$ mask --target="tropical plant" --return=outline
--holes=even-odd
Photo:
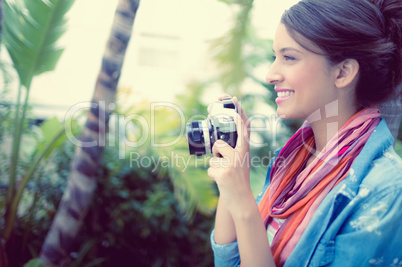
[[[59,145],[64,133],[60,122],[54,120],[50,122],[51,126],[44,133],[43,139],[35,145],[41,146],[28,156],[31,163],[25,168],[20,168],[21,158],[21,145],[24,132],[27,126],[27,115],[29,95],[32,81],[35,76],[54,69],[63,50],[57,46],[58,39],[64,33],[66,20],[64,16],[70,8],[74,1],[63,1],[59,0],[39,1],[22,0],[18,1],[5,0],[3,6],[4,18],[2,22],[2,39],[9,54],[18,77],[19,85],[16,103],[13,112],[15,118],[12,127],[12,144],[10,164],[8,170],[7,192],[5,198],[0,200],[4,202],[2,215],[4,216],[4,227],[2,227],[0,250],[3,251],[3,243],[8,249],[15,225],[18,208],[24,191],[27,184],[32,177],[41,160],[45,158]]]
[[[70,177],[67,187],[52,227],[43,246],[41,258],[30,262],[28,266],[45,263],[50,266],[70,263],[74,266],[101,264],[116,258],[98,256],[112,249],[103,244],[112,244],[115,252],[123,247],[128,248],[128,253],[140,248],[140,241],[129,244],[123,237],[125,232],[132,240],[136,238],[148,244],[150,249],[158,244],[152,241],[156,236],[152,232],[171,237],[166,239],[164,244],[175,242],[191,229],[195,230],[202,219],[203,242],[208,242],[208,236],[211,225],[211,215],[214,211],[217,198],[217,191],[215,186],[206,175],[208,157],[199,158],[189,157],[187,143],[184,137],[178,138],[183,123],[169,107],[159,106],[154,109],[153,120],[150,116],[150,103],[145,102],[141,105],[126,107],[117,105],[116,115],[128,117],[133,114],[144,117],[148,122],[155,120],[155,135],[151,137],[158,143],[166,144],[175,139],[174,145],[156,148],[147,142],[142,147],[124,148],[124,161],[115,160],[121,153],[114,151],[121,145],[117,142],[114,147],[107,147],[105,158],[101,158],[103,146],[81,147],[77,150],[71,168],[64,177]],[[177,106],[181,107],[185,115],[186,123],[189,116],[202,114],[206,115],[206,104],[200,102],[200,95],[208,85],[219,83],[225,91],[242,99],[242,105],[252,114],[259,105],[269,105],[271,100],[269,93],[265,94],[262,101],[261,95],[248,94],[244,89],[244,81],[252,81],[256,86],[271,87],[254,76],[253,69],[262,64],[268,64],[271,57],[271,41],[259,38],[253,30],[251,23],[252,0],[225,1],[235,12],[235,26],[223,37],[215,41],[212,50],[220,71],[208,81],[189,85],[189,90],[178,98]],[[107,52],[102,65],[103,72],[99,76],[92,103],[92,108],[88,116],[81,140],[86,143],[107,138],[119,140],[113,133],[107,135],[106,131],[111,111],[114,107],[114,96],[125,50],[129,37],[138,2],[121,0],[114,25],[119,25],[119,21],[123,21],[126,28],[113,31],[108,46],[116,49],[113,53]],[[29,71],[23,70],[18,76],[22,75],[18,105],[21,114],[26,114],[28,95],[26,85],[30,85],[30,81],[25,77]],[[161,160],[162,164],[151,163],[148,168],[132,168],[127,160],[131,153],[140,156],[146,155],[150,159]],[[10,16],[23,14],[23,18],[31,14],[28,8],[17,11],[24,4],[28,7],[29,0],[20,1],[16,4],[9,0]],[[141,126],[136,119],[131,119],[132,129],[126,133],[132,143],[141,139]],[[258,192],[266,168],[255,168],[252,173],[253,189]],[[168,256],[161,250],[155,254],[154,261],[147,259],[147,263],[156,265]],[[44,146],[37,144],[38,152],[32,154],[40,163],[41,155],[50,157]],[[253,149],[252,153],[262,158],[271,147],[266,145]],[[39,189],[32,195],[33,201],[28,217],[32,215],[42,191]],[[52,219],[58,200],[52,197],[51,208],[46,213],[47,222]],[[260,143],[270,144],[270,136],[263,132],[259,132]],[[26,45],[30,44],[13,29],[12,37]],[[44,124],[43,140],[52,140],[45,132],[50,128]],[[183,159],[186,165],[174,164],[175,157]],[[174,260],[169,261],[172,265],[185,263],[172,256]],[[78,248],[72,240],[77,236],[82,246]],[[100,227],[99,218],[105,219],[108,225]],[[24,103],[20,103],[25,89],[27,93]],[[56,60],[58,56],[57,50],[49,60]],[[183,250],[191,244],[180,240],[183,244]],[[183,207],[187,212],[187,217],[183,217]],[[99,231],[90,232],[93,225]],[[169,250],[168,254],[175,255],[174,250]],[[57,0],[50,3],[61,5]],[[95,183],[99,183],[99,188],[95,189]],[[174,190],[175,198],[169,192]],[[17,119],[19,124],[26,121]],[[80,229],[85,219],[84,229]],[[14,57],[19,61],[25,58]],[[98,175],[104,178],[95,180]],[[106,202],[98,203],[99,198]],[[90,216],[85,218],[88,209]],[[133,224],[138,227],[127,228]],[[140,237],[136,236],[141,228]],[[37,168],[33,168],[32,177]],[[26,18],[31,23],[35,20]],[[191,225],[191,218],[196,225]]]
[[[170,142],[178,137],[178,119],[172,108],[161,105],[155,108],[154,122],[157,127],[152,137],[147,135],[146,142],[142,142],[142,134],[139,119],[148,120],[152,103],[145,101],[135,106],[135,112],[132,117],[126,116],[129,108],[123,107],[117,102],[116,112],[111,115],[110,128],[106,140],[106,146],[98,171],[102,178],[98,182],[90,208],[69,255],[71,262],[69,266],[126,266],[127,262],[134,261],[141,266],[212,266],[212,257],[209,244],[209,234],[213,225],[213,213],[217,191],[206,174],[203,162],[198,165],[200,169],[196,176],[189,177],[195,189],[201,192],[211,186],[212,195],[206,195],[198,202],[190,219],[183,209],[182,198],[178,198],[178,192],[174,185],[174,181],[184,179],[177,176],[196,166],[186,166],[187,162],[179,161],[180,166],[175,163],[181,153],[184,159],[189,158],[187,145],[182,141],[170,148],[170,153],[165,149],[150,144]],[[20,212],[20,222],[15,230],[15,241],[20,249],[15,255],[18,261],[14,266],[20,265],[33,257],[39,252],[60,200],[60,195],[65,191],[70,170],[70,163],[74,155],[75,145],[71,142],[65,142],[62,147],[54,152],[39,168],[24,194],[28,201],[26,212]],[[42,262],[38,259],[30,261],[26,266],[41,266]],[[129,149],[123,146],[130,143],[138,147]]]
[[[154,162],[158,163],[158,167],[153,170],[162,176],[166,175],[171,178],[177,200],[179,201],[182,210],[186,212],[186,216],[190,219],[195,212],[200,212],[205,215],[210,215],[214,212],[217,200],[215,184],[209,178],[206,171],[209,157],[205,156],[200,158],[190,156],[188,144],[184,127],[190,116],[196,114],[200,115],[206,112],[207,107],[194,98],[199,91],[199,88],[189,86],[186,95],[181,95],[178,100],[173,103],[152,103],[145,101],[136,105],[121,105],[117,112],[125,118],[131,118],[132,129],[127,132],[128,141],[135,146],[126,146],[124,150],[125,152],[123,157],[128,158],[133,155],[145,155]],[[146,134],[150,135],[141,146],[136,146]],[[143,124],[143,122],[150,122],[150,130],[148,133]]]
[[[101,70],[98,77],[93,96],[91,109],[88,113],[85,126],[82,132],[81,140],[83,143],[77,149],[72,163],[68,185],[64,193],[56,215],[51,228],[44,243],[40,258],[43,263],[47,266],[58,266],[67,264],[70,260],[69,255],[75,239],[80,229],[93,197],[97,182],[99,165],[104,147],[103,141],[106,136],[110,114],[114,106],[116,90],[122,67],[127,46],[130,39],[135,16],[139,5],[139,0],[120,0],[117,7],[110,35],[102,61]]]
[[[127,262],[134,261],[140,266],[212,266],[212,261],[209,244],[209,234],[212,228],[213,214],[216,203],[216,188],[207,176],[203,163],[195,167],[194,160],[188,154],[188,148],[185,138],[180,134],[181,122],[176,110],[161,103],[151,103],[145,100],[135,105],[124,105],[119,101],[110,123],[110,127],[100,171],[102,176],[93,201],[79,238],[82,244],[92,240],[82,263],[103,260],[101,266],[126,266]],[[152,134],[148,126],[152,120],[154,128]],[[191,190],[192,198],[184,195]],[[190,205],[187,201],[194,201]],[[162,144],[168,144],[165,148]]]

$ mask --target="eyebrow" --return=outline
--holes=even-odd
[[[278,51],[281,53],[287,52],[288,51],[292,51],[303,54],[302,52],[294,48],[290,47],[283,47],[285,48],[282,48]],[[272,50],[275,54],[275,50],[273,49]]]

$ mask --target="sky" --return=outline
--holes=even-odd
[[[209,72],[205,68],[208,51],[206,41],[220,36],[229,27],[233,15],[226,5],[216,0],[142,0],[136,17],[133,34],[128,48],[119,83],[119,87],[130,88],[138,99],[147,99],[151,101],[171,101],[174,95],[181,92],[184,87],[180,85],[194,77],[199,77],[205,72]],[[60,112],[73,105],[90,100],[94,89],[96,79],[99,71],[101,60],[112,23],[117,0],[81,0],[75,2],[68,15],[68,30],[59,42],[65,49],[55,70],[35,78],[31,88],[30,99],[32,103],[58,106]],[[272,39],[282,13],[298,0],[254,0],[253,20],[260,32],[264,37]],[[157,50],[157,56],[167,61],[172,67],[153,68],[148,66],[139,66],[141,61],[146,62],[153,59],[145,58],[149,54],[156,53]],[[162,43],[153,39],[153,35],[165,35],[172,38]],[[176,59],[168,58],[176,55]]]

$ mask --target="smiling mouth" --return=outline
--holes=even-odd
[[[278,90],[277,93],[277,98],[275,100],[276,103],[278,104],[284,101],[285,101],[294,94],[294,91],[290,90]]]
[[[291,95],[294,94],[294,91],[279,91],[278,93],[277,91],[277,96],[280,97],[286,97]]]

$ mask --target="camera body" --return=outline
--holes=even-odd
[[[237,112],[237,108],[231,98],[225,98],[220,101],[216,101],[211,107],[209,119],[194,121],[186,125],[187,136],[190,154],[194,154],[199,156],[212,153],[212,147],[217,140],[222,140],[226,142],[234,148],[236,146],[237,134],[236,126],[233,118]]]

